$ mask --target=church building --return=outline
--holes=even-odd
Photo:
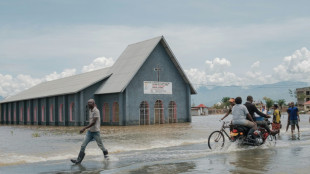
[[[0,101],[0,124],[44,125],[79,126],[88,124],[88,112],[87,101],[91,98],[95,99],[97,107],[100,111],[101,125],[138,125],[165,124],[185,122],[191,122],[191,94],[197,94],[167,43],[164,36],[154,38],[129,45],[116,61],[113,66],[56,80],[44,82],[10,97]]]

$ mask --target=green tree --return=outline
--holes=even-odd
[[[282,110],[282,106],[284,106],[286,101],[284,100],[286,99],[279,99],[277,102],[281,110]]]
[[[269,111],[269,109],[273,106],[274,102],[271,98],[266,97],[262,98],[265,100],[266,104],[267,111]]]
[[[222,101],[222,104],[224,108],[226,108],[231,104],[229,103],[230,97],[223,97],[221,101]]]
[[[223,107],[222,103],[221,105],[217,104],[215,104],[211,107],[217,109],[222,109]]]

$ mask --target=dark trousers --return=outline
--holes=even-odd
[[[258,126],[265,128],[270,135],[271,131],[266,121],[254,121],[256,122]]]

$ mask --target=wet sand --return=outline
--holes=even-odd
[[[309,163],[310,153],[310,132],[309,115],[301,115],[301,135],[300,140],[291,137],[291,133],[285,133],[285,129],[283,128],[280,136],[276,143],[267,143],[259,147],[240,147],[233,143],[227,143],[222,150],[212,151],[208,149],[207,143],[207,139],[210,133],[220,127],[219,119],[221,115],[201,117],[193,117],[193,122],[189,123],[169,125],[118,127],[102,127],[102,136],[105,146],[110,150],[110,160],[104,160],[102,154],[97,146],[95,142],[91,142],[86,150],[86,157],[81,165],[72,165],[69,159],[77,156],[81,144],[85,135],[81,135],[77,133],[80,128],[56,127],[10,126],[0,126],[0,136],[1,140],[0,149],[0,173],[142,173],[237,173],[309,173],[310,167]],[[286,122],[284,116],[282,122]]]

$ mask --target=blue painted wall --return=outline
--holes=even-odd
[[[190,112],[190,100],[191,98],[190,87],[183,79],[161,43],[159,43],[139,70],[127,87],[122,93],[117,93],[101,95],[93,95],[96,91],[105,81],[105,79],[75,94],[62,95],[51,97],[34,99],[1,104],[1,122],[9,125],[8,118],[9,110],[11,110],[11,123],[16,124],[63,125],[72,125],[70,126],[84,125],[88,124],[88,117],[87,102],[90,98],[94,98],[100,113],[102,125],[139,125],[140,121],[139,108],[142,101],[147,101],[149,108],[150,124],[154,124],[154,106],[157,99],[163,101],[164,113],[164,122],[168,124],[168,106],[170,101],[175,101],[177,108],[177,122],[184,122],[191,121]],[[160,72],[160,81],[167,82],[172,82],[172,90],[173,94],[144,94],[144,81],[157,81],[157,72],[153,70],[158,64],[162,70]],[[119,105],[119,122],[113,122],[113,105],[116,101]],[[109,119],[107,122],[103,122],[103,109],[104,103],[108,103],[109,107]],[[72,109],[72,120],[70,120],[70,107],[71,103],[75,103]],[[30,123],[27,119],[27,108],[30,107]],[[53,104],[52,113],[52,120],[50,120],[50,108]],[[20,108],[23,108],[22,120],[20,120]],[[42,121],[42,105],[44,108],[44,118]],[[14,112],[16,113],[16,122],[13,122]],[[59,119],[59,113],[62,113],[62,120]],[[37,121],[34,120],[35,112],[37,116]],[[61,104],[63,105],[62,110],[59,109]]]
[[[122,125],[122,121],[120,120],[121,121],[117,123],[113,123],[112,121],[113,113],[113,104],[114,102],[118,102],[119,104],[119,93],[112,93],[114,94],[98,95],[99,101],[97,105],[100,112],[101,118],[101,124],[104,125]],[[103,122],[103,109],[104,103],[107,103],[109,106],[109,118],[108,122]]]
[[[165,123],[168,123],[168,106],[170,101],[175,101],[177,106],[177,116],[178,122],[183,122],[190,121],[190,116],[189,112],[190,106],[187,101],[190,95],[189,86],[190,85],[186,84],[161,43],[159,43],[127,87],[126,90],[126,121],[128,125],[134,125],[139,124],[140,117],[139,114],[139,106],[142,101],[147,101],[149,105],[150,115],[150,124],[154,124],[154,105],[157,100],[163,100],[164,109]],[[160,81],[167,82],[172,82],[172,95],[166,94],[144,94],[143,81],[157,81],[157,72],[154,71],[154,69],[158,64],[162,70],[160,73]]]
[[[95,94],[94,94],[98,88],[107,80],[105,79],[104,79],[90,86],[85,89],[83,89],[80,93],[80,105],[79,109],[80,117],[80,125],[86,125],[89,123],[88,110],[87,104],[89,99],[94,99],[99,110],[101,115],[102,110],[99,109],[102,108],[100,104],[100,100],[99,96],[95,96]],[[102,114],[101,117],[102,119]]]

